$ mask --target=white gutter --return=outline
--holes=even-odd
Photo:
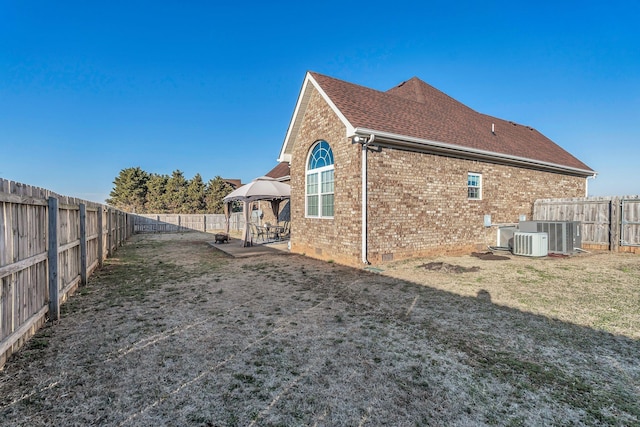
[[[355,128],[355,135],[376,135],[378,142],[385,142],[395,146],[403,146],[407,148],[426,150],[447,154],[455,154],[469,157],[470,156],[488,160],[494,160],[501,159],[507,162],[533,167],[544,168],[555,171],[560,171],[567,172],[581,176],[588,176],[595,177],[596,172],[537,160],[477,149],[446,143],[412,137],[364,128]]]

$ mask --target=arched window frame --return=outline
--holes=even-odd
[[[318,140],[310,150],[306,161],[305,188],[305,216],[309,218],[315,218],[330,219],[334,217],[334,159],[332,150],[328,142],[323,140]]]

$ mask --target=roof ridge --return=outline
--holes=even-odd
[[[515,126],[520,126],[528,128],[533,130],[534,128],[528,125],[521,123],[516,122],[512,120],[504,119],[498,117],[483,113],[478,112],[480,115],[492,120],[500,121],[502,122],[511,124]]]
[[[424,104],[427,99],[425,96],[423,102],[418,101],[408,96],[403,96],[399,94],[394,90],[405,85],[407,83],[412,81],[417,82],[420,86],[419,88],[422,93],[425,87],[432,91],[442,95],[452,102],[474,112],[481,114],[472,108],[461,102],[444,92],[427,83],[418,77],[414,76],[385,91],[372,88],[359,84],[345,81],[337,78],[312,71],[308,71],[308,73],[315,77],[317,76],[337,82],[360,88],[369,91],[376,92],[383,95],[390,95],[408,101],[416,102]]]
[[[433,86],[416,76],[402,82],[384,92],[394,96],[397,96],[404,99],[425,104],[431,99],[426,92],[430,92],[444,97],[447,101],[459,106],[461,106],[478,114],[483,114],[481,113]],[[416,92],[416,98],[411,97],[407,90],[406,90],[399,89],[404,87],[408,83],[413,83],[413,91]],[[407,87],[408,91],[412,91]]]
[[[330,76],[324,74],[311,71],[307,72],[315,78],[319,76],[320,77],[325,79],[329,79],[333,81],[338,82],[342,84],[346,84],[363,89],[376,92],[385,93],[385,92],[356,83],[353,83]]]
[[[309,71],[310,75],[315,81],[340,114],[346,124],[354,129],[362,128],[429,141],[435,141],[463,147],[561,165],[586,170],[590,168],[543,134],[531,127],[479,112],[414,76],[386,91],[381,91]]]
[[[390,91],[395,88],[399,88],[404,86],[408,84],[413,86],[413,91],[415,94],[416,98],[412,100],[422,103],[425,103],[426,99],[422,83],[425,83],[415,75],[408,80],[402,82],[393,88],[386,91],[386,93],[389,93],[395,96],[395,93]]]

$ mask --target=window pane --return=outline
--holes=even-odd
[[[321,181],[321,193],[333,193],[334,191],[334,169],[322,172]]]
[[[316,195],[310,195],[312,196],[307,196],[307,215],[310,216],[318,216],[318,196]]]
[[[325,141],[319,141],[313,148],[310,154],[307,167],[306,194],[306,215],[312,217],[333,217],[334,211],[334,157],[330,145]]]
[[[468,199],[481,199],[481,174],[473,173],[468,173],[468,181],[467,179],[468,187]]]
[[[333,216],[334,214],[334,195],[332,194],[327,194],[322,196],[322,216]]]
[[[308,170],[311,170],[327,166],[333,165],[334,161],[332,151],[329,145],[326,141],[321,141],[315,145],[309,159]]]
[[[317,194],[318,192],[318,174],[311,174],[307,175],[307,194]]]

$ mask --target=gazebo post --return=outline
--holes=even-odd
[[[232,202],[224,202],[223,205],[224,205],[225,225],[225,232],[229,237],[230,225],[230,210],[231,212],[230,206]]]
[[[246,200],[244,202],[243,208],[245,220],[245,226],[243,234],[243,247],[252,246],[250,227],[250,202]]]

